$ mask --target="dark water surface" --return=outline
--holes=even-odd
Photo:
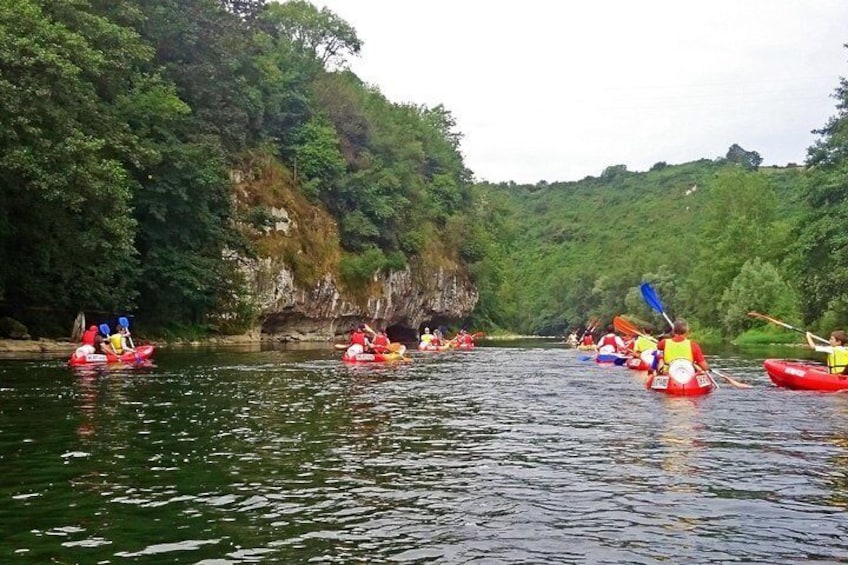
[[[413,362],[390,367],[345,367],[329,348],[253,352],[190,350],[157,352],[156,367],[132,371],[73,372],[60,360],[0,361],[0,563],[725,563],[848,563],[848,395],[796,392],[772,387],[760,365],[761,357],[786,355],[727,351],[710,358],[713,365],[755,386],[747,391],[724,386],[703,399],[672,398],[645,390],[633,372],[584,361],[581,353],[553,344],[515,342],[468,352],[412,355]]]

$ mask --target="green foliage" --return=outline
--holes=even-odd
[[[388,262],[386,257],[380,249],[372,247],[359,254],[345,254],[342,258],[340,264],[340,278],[343,283],[350,288],[354,289],[363,287],[370,281],[372,277],[387,266]]]
[[[733,144],[729,148],[725,158],[728,162],[742,167],[751,170],[757,169],[761,164],[763,160],[757,151],[747,151],[737,144]]]
[[[499,245],[486,248],[485,261],[498,267],[479,270],[480,303],[492,323],[524,333],[536,333],[558,318],[573,326],[583,324],[590,316],[599,316],[606,325],[615,315],[630,314],[664,328],[668,324],[645,305],[637,287],[643,280],[653,284],[670,315],[686,318],[705,331],[722,323],[721,299],[748,258],[757,257],[777,267],[784,258],[791,227],[798,216],[797,191],[801,178],[797,170],[744,171],[733,165],[706,159],[681,165],[654,167],[647,173],[632,173],[617,167],[609,167],[601,178],[589,178],[576,182],[529,186],[480,184],[475,189],[484,205],[474,205],[474,221]],[[502,211],[498,223],[491,220],[491,209]],[[501,230],[504,225],[512,226],[505,235]]]
[[[803,317],[808,323],[825,316],[833,325],[842,326],[848,323],[848,292],[845,283],[848,272],[848,239],[845,228],[848,216],[848,135],[848,82],[842,78],[834,96],[837,100],[837,112],[818,133],[820,137],[808,152],[809,172],[803,187],[804,214],[796,229],[797,245],[795,252],[794,270],[799,282],[803,304]]]
[[[797,315],[796,311],[798,299],[794,292],[787,284],[773,265],[758,258],[754,258],[745,262],[740,272],[722,295],[720,310],[724,313],[722,319],[723,326],[728,335],[734,335],[761,323],[747,316],[749,311],[767,312],[780,319],[794,319]]]

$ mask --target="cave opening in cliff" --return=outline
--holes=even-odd
[[[418,337],[415,329],[403,324],[394,324],[388,326],[386,329],[386,333],[390,341],[394,342],[409,343],[413,343],[417,342]]]

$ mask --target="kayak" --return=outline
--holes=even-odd
[[[346,351],[342,358],[342,361],[348,363],[379,363],[399,361],[406,359],[401,352],[371,353],[358,353],[349,355]]]
[[[460,350],[470,350],[475,348],[475,344],[471,343],[472,344],[463,344],[455,345],[454,348]]]
[[[581,351],[593,351],[597,348],[593,345],[579,345],[578,344],[577,349]]]
[[[765,359],[764,364],[765,369],[773,383],[778,386],[792,389],[805,390],[827,391],[832,392],[844,390],[848,390],[848,375],[829,373],[828,368],[823,365],[780,359]]]
[[[439,345],[434,345],[422,343],[419,343],[418,348],[419,351],[430,352],[436,352],[445,351],[451,349],[451,344]]]
[[[715,388],[715,384],[708,374],[702,372],[698,372],[690,375],[675,375],[673,374],[649,376],[646,382],[646,387],[651,390],[677,396],[696,396],[710,393]]]
[[[637,357],[631,357],[626,361],[625,365],[627,368],[639,371],[646,371],[650,369],[650,365],[644,362],[641,358]]]
[[[643,351],[639,357],[630,357],[625,364],[627,368],[640,371],[646,371],[650,370],[656,350],[654,349]]]
[[[595,358],[595,362],[599,364],[606,364],[608,365],[613,364],[618,365],[622,365],[626,363],[627,357],[623,355],[615,353],[598,353]]]
[[[72,366],[118,363],[131,364],[139,364],[149,359],[153,354],[155,347],[154,345],[141,345],[136,348],[135,352],[126,352],[120,355],[108,354],[87,353],[79,349],[70,356],[69,363]]]

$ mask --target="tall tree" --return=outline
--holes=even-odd
[[[844,284],[848,277],[848,239],[845,227],[848,223],[848,81],[843,77],[835,91],[837,114],[829,119],[826,125],[815,132],[821,137],[807,150],[808,180],[805,184],[804,195],[807,211],[806,216],[799,225],[797,278],[800,279],[805,321],[812,322],[830,311],[829,318],[835,323],[848,324],[848,287]]]

